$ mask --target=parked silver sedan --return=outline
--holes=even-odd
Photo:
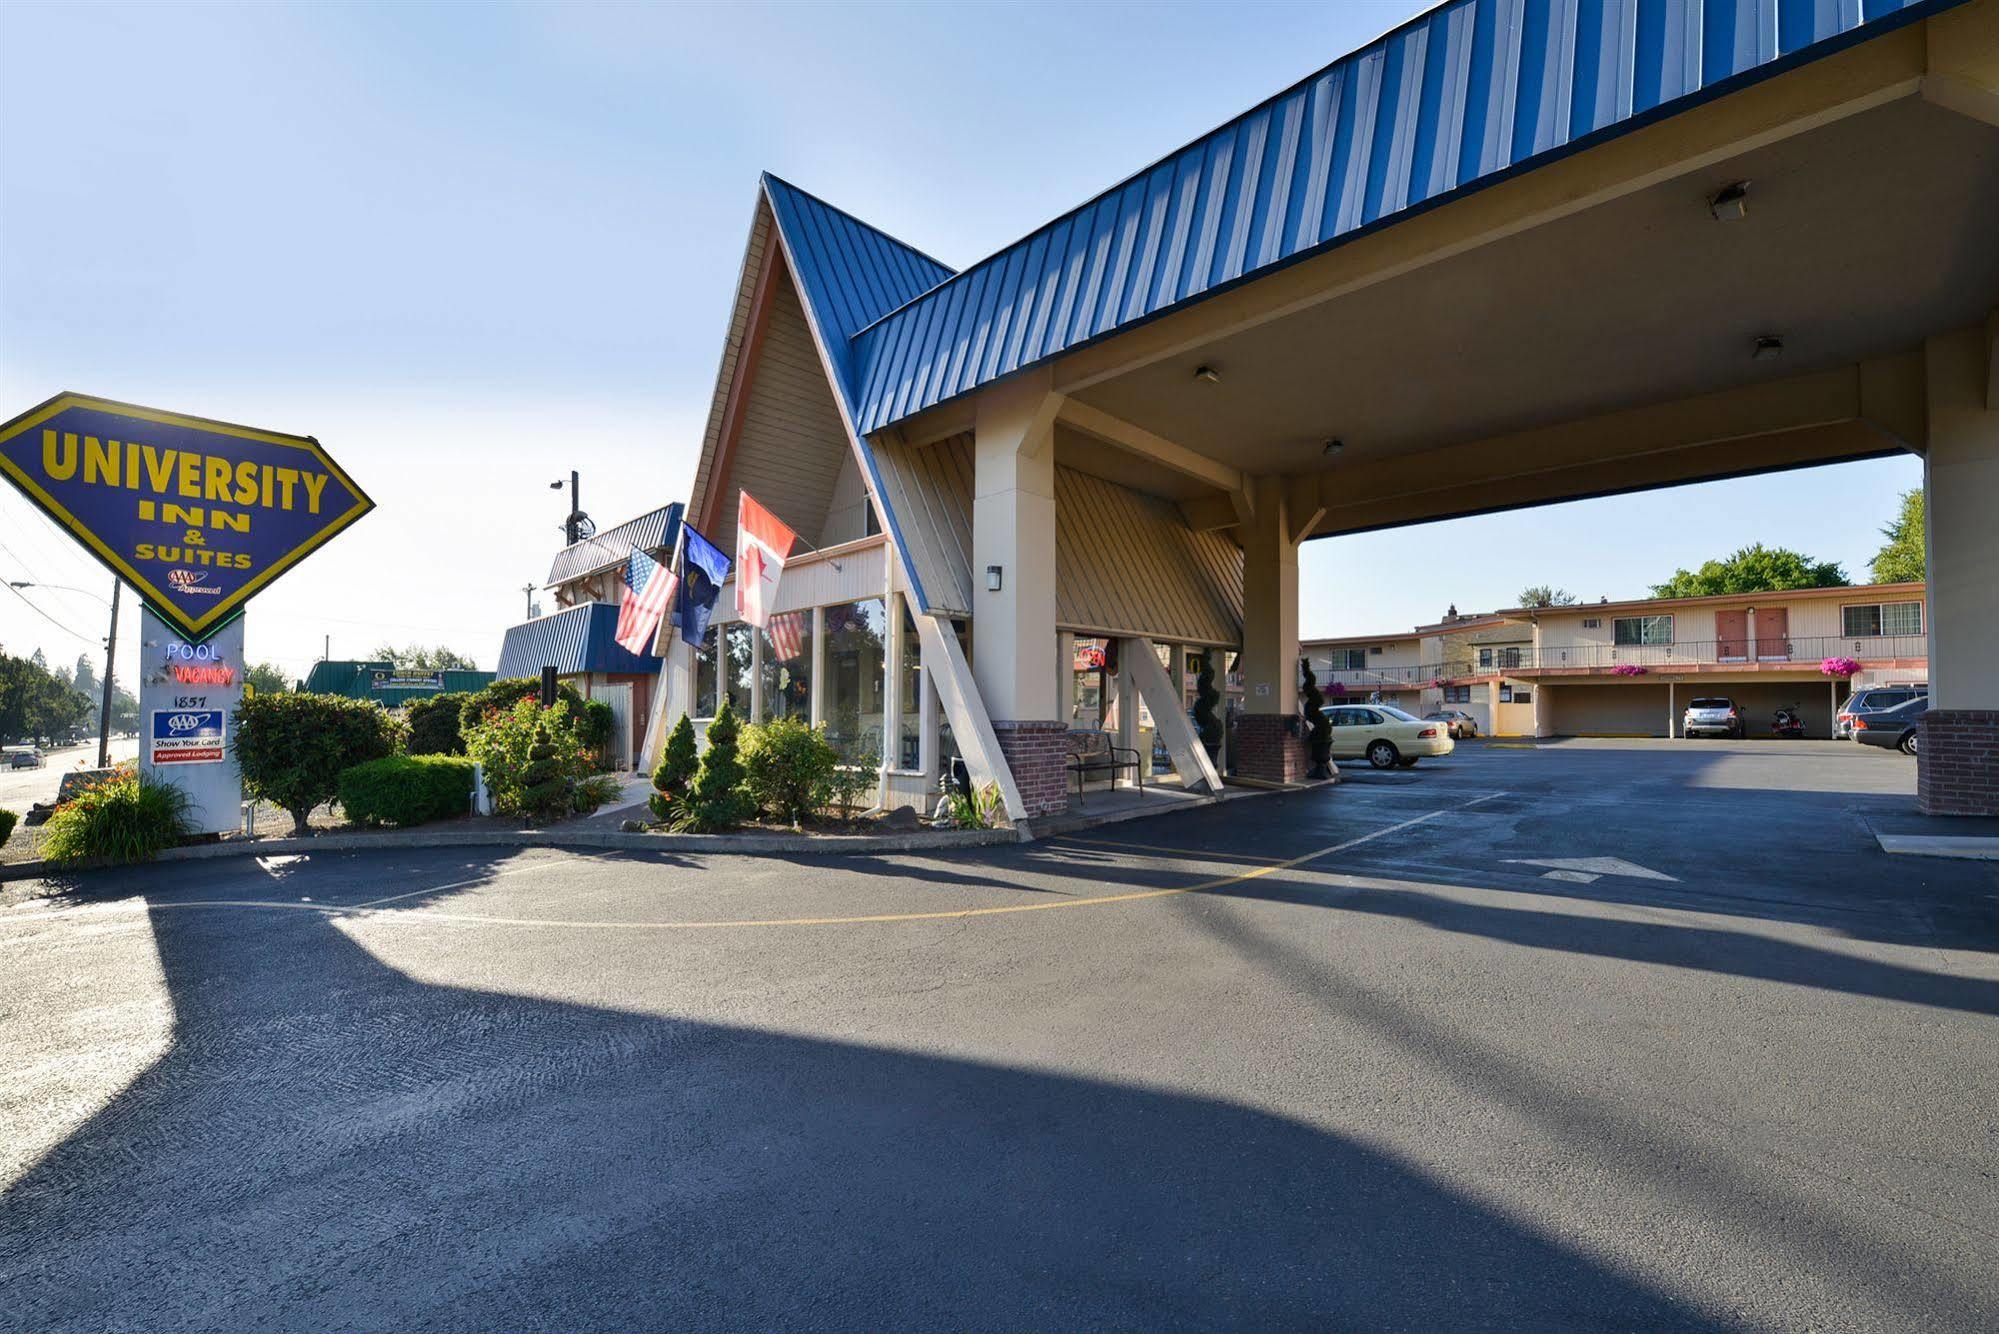
[[[1463,711],[1447,709],[1439,709],[1423,715],[1424,720],[1448,724],[1448,734],[1454,740],[1473,738],[1478,735],[1478,724],[1475,717]]]

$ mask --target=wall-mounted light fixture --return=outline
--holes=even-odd
[[[1773,335],[1763,335],[1755,338],[1751,359],[1759,361],[1768,361],[1777,359],[1784,350],[1783,338]]]
[[[993,592],[1001,591],[1003,574],[1001,565],[989,565],[986,569],[986,586],[988,591]]]
[[[1708,206],[1712,217],[1718,221],[1728,221],[1739,220],[1746,216],[1746,198],[1750,180],[1740,180],[1728,184],[1709,197]]]
[[[1194,378],[1199,381],[1211,384],[1218,384],[1221,379],[1219,372],[1209,365],[1204,364],[1197,367],[1194,372]]]

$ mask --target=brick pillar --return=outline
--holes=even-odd
[[[1291,737],[1286,729],[1296,715],[1242,714],[1237,721],[1233,753],[1241,776],[1271,782],[1303,782],[1310,768],[1309,748],[1304,736]]]
[[[1999,710],[1950,709],[1927,711],[1919,725],[1918,809],[1929,815],[1999,816]]]
[[[1029,818],[1060,813],[1068,807],[1067,730],[1060,721],[1008,721],[995,719],[992,724],[1000,748],[1006,760]]]

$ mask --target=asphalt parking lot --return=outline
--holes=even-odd
[[[1516,749],[1472,744],[1441,763],[968,855],[757,858],[412,852],[202,863],[92,877],[67,888],[11,886],[0,914],[0,1276],[7,1322],[34,1329],[285,1327],[1237,1326],[1410,1328],[1991,1329],[1999,1313],[1999,867],[1882,855],[1866,821],[1907,806],[1912,763],[1840,743],[1602,743]]]

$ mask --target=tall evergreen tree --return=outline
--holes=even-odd
[[[1913,582],[1926,579],[1926,511],[1924,490],[1918,486],[1902,494],[1898,516],[1881,530],[1887,540],[1872,560],[1870,572],[1876,583]]]

